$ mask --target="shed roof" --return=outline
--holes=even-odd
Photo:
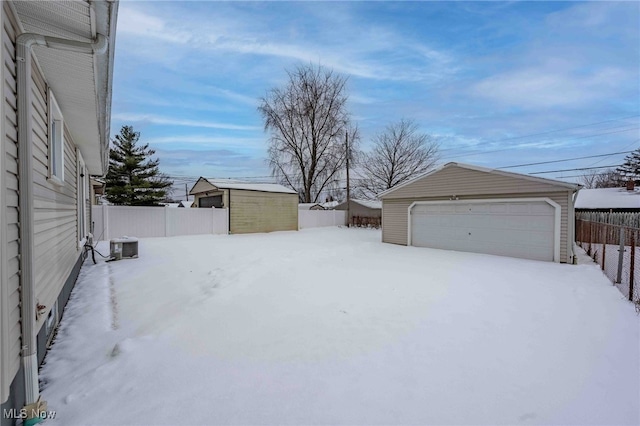
[[[575,203],[575,208],[580,209],[626,209],[633,208],[640,209],[640,190],[628,190],[625,188],[599,188],[597,189],[582,189],[578,194]]]
[[[567,190],[577,190],[581,188],[581,185],[562,181],[534,176],[494,169],[487,168],[480,166],[472,165],[463,163],[449,162],[435,169],[425,173],[417,177],[378,194],[378,198],[382,198],[398,190],[430,176],[438,173],[446,169],[454,167],[480,172],[493,174],[508,177],[536,182],[554,186]]]
[[[219,190],[230,189],[256,191],[276,193],[297,194],[295,191],[282,185],[267,183],[254,183],[231,179],[217,179],[200,177],[196,184],[191,188],[190,194],[196,194],[213,190]],[[201,183],[207,184],[211,187],[206,187],[206,189],[201,188],[196,191],[193,190],[198,186],[202,187]]]

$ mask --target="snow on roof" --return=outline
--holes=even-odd
[[[579,191],[575,203],[575,208],[584,209],[604,209],[627,208],[636,208],[640,209],[640,190],[629,191],[624,188],[600,188],[598,189],[583,189]]]
[[[301,210],[310,210],[312,207],[317,206],[322,207],[322,205],[318,203],[299,203],[298,205],[298,209]]]
[[[333,209],[339,204],[341,204],[337,201],[332,201],[328,202],[322,203],[320,205],[326,209]]]
[[[371,209],[381,209],[382,207],[382,203],[381,201],[373,200],[353,199],[351,199],[351,201]]]
[[[297,194],[295,191],[282,185],[269,183],[254,183],[231,179],[211,179],[205,178],[210,184],[220,189],[231,189],[248,190],[265,192],[284,193]]]

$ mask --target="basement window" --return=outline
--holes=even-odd
[[[49,136],[48,140],[49,168],[49,179],[59,184],[64,183],[64,140],[63,135],[64,123],[62,114],[58,105],[51,91],[49,91],[49,121],[48,126]]]

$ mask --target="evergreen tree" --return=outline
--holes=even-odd
[[[173,183],[159,171],[159,159],[151,159],[150,157],[155,154],[155,150],[149,149],[148,143],[141,146],[137,145],[140,136],[140,132],[134,132],[132,126],[123,126],[119,135],[115,135],[110,152],[109,169],[106,179],[106,194],[108,201],[116,205],[149,206],[158,205],[158,203],[166,198],[168,189]]]
[[[625,157],[625,162],[620,166],[616,169],[622,181],[626,181],[633,180],[636,184],[640,184],[640,148]]]

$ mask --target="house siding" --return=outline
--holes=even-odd
[[[271,193],[255,191],[239,190],[230,190],[230,233],[235,234],[294,230],[298,230],[298,194]]]
[[[352,201],[350,205],[349,213],[353,216],[369,217],[373,218],[377,217],[381,217],[382,213],[381,209],[374,209],[364,206]],[[347,206],[346,202],[336,206],[335,210],[340,210],[345,211],[347,210]]]
[[[1,303],[2,327],[0,347],[1,367],[1,387],[0,394],[4,403],[9,396],[9,389],[20,368],[21,331],[20,327],[19,256],[18,152],[17,119],[16,51],[15,42],[18,31],[18,25],[7,2],[2,2],[2,76],[3,80],[2,129],[2,147],[3,163],[0,167],[2,174],[1,180],[2,232],[3,241],[2,262],[0,266],[0,280],[2,299]]]
[[[455,195],[460,201],[475,199],[537,198],[546,197],[561,205],[560,250],[560,262],[571,262],[571,226],[569,222],[572,191],[566,190],[550,184],[531,181],[514,177],[503,176],[454,167],[450,167],[383,196],[383,224],[382,241],[402,245],[407,245],[408,223],[408,207],[415,201],[444,201],[449,200]]]
[[[33,189],[34,199],[34,262],[35,294],[38,303],[46,307],[44,314],[39,316],[37,324],[38,329],[42,326],[72,270],[79,256],[78,242],[80,238],[78,231],[77,160],[76,148],[67,129],[64,133],[64,180],[62,184],[53,183],[49,178],[48,155],[49,151],[48,132],[48,114],[47,85],[37,67],[33,67],[32,77],[32,136],[34,163],[34,185]]]

